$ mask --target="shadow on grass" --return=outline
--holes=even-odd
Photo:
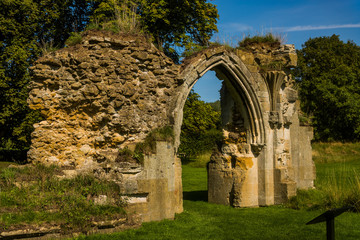
[[[183,192],[183,198],[184,200],[197,201],[202,201],[207,202],[208,200],[208,191],[186,191],[188,192]]]

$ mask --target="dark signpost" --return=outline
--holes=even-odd
[[[338,208],[329,210],[315,218],[307,223],[305,224],[307,225],[314,224],[327,221],[326,222],[326,228],[327,236],[327,240],[335,240],[335,235],[334,218],[338,216],[344,212],[349,210],[354,208],[352,207],[344,207],[342,208]]]

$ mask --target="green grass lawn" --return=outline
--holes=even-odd
[[[325,239],[325,224],[307,225],[304,224],[321,213],[318,211],[302,211],[289,209],[279,206],[262,208],[238,209],[220,205],[211,204],[200,201],[193,201],[185,200],[184,205],[185,211],[181,214],[177,215],[174,221],[168,220],[164,220],[160,222],[144,223],[140,229],[127,231],[109,235],[97,235],[79,238],[82,239],[197,239],[287,239]],[[336,239],[359,239],[360,235],[360,229],[358,225],[360,218],[357,214],[345,213],[336,219]]]
[[[118,233],[87,236],[80,236],[76,239],[194,239],[198,240],[205,239],[320,239],[326,239],[326,227],[325,223],[306,225],[306,223],[330,208],[347,204],[346,200],[350,197],[354,200],[360,199],[360,187],[358,170],[360,166],[360,144],[313,144],[314,154],[314,159],[317,169],[316,190],[300,191],[297,196],[288,204],[268,207],[236,209],[231,207],[207,203],[207,173],[205,167],[199,168],[194,166],[204,166],[204,155],[199,163],[192,163],[183,167],[184,212],[176,215],[175,220],[165,220],[157,222],[143,223],[141,228]],[[336,239],[360,239],[360,214],[347,212],[335,218]],[[0,164],[0,169],[4,167],[9,163]],[[69,213],[74,212],[73,207]]]
[[[326,224],[322,223],[311,225],[306,225],[307,222],[324,212],[324,209],[310,211],[306,209],[296,210],[289,208],[285,205],[266,207],[237,209],[226,206],[211,204],[207,202],[207,174],[205,168],[197,168],[183,164],[184,213],[176,215],[175,220],[165,220],[158,222],[144,223],[140,229],[124,231],[124,232],[107,235],[82,236],[80,239],[194,239],[198,240],[203,239],[274,239],[279,240],[284,239],[326,239]],[[360,160],[353,157],[351,151],[343,157],[336,157],[343,162],[335,161],[324,162],[314,158],[317,163],[318,178],[316,182],[319,186],[325,187],[329,176],[328,172],[334,172],[345,175],[351,173],[360,164]],[[336,235],[336,239],[360,239],[360,214],[347,212],[335,218]],[[322,154],[327,155],[324,151]]]

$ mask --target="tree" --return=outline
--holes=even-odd
[[[97,0],[101,2],[93,17],[93,21],[97,21],[101,24],[106,24],[117,21],[122,26],[133,26],[130,29],[136,28],[139,23],[143,29],[153,37],[153,40],[159,47],[163,49],[166,54],[178,62],[180,54],[174,49],[177,47],[183,47],[186,51],[197,46],[203,46],[207,45],[213,33],[217,31],[216,25],[218,17],[218,13],[215,5],[207,2],[207,0],[112,0]]]
[[[183,122],[181,132],[181,144],[179,147],[179,153],[185,153],[187,157],[194,157],[212,149],[216,143],[222,139],[222,132],[218,129],[220,129],[220,117],[221,113],[213,109],[210,104],[200,100],[200,96],[192,90],[191,91],[185,103],[183,111]]]
[[[39,54],[39,50],[34,39],[34,32],[37,27],[37,17],[39,13],[38,8],[30,1],[2,1],[0,4],[0,130],[0,148],[10,149],[17,148],[23,148],[28,145],[30,136],[24,133],[31,127],[31,121],[33,117],[28,108],[26,102],[28,92],[26,87],[29,80],[28,68],[35,57]]]
[[[324,141],[337,140],[348,141],[360,139],[360,47],[350,41],[346,43],[342,42],[336,34],[330,37],[321,37],[308,40],[298,52],[298,66],[296,70],[296,76],[300,85],[300,96],[302,104],[302,110],[309,115],[313,115],[313,122],[315,133],[315,139]]]
[[[141,3],[142,3],[140,11],[141,20],[147,31],[151,33],[157,44],[163,47],[165,52],[174,59],[179,58],[179,53],[175,51],[175,47],[184,47],[186,51],[198,46],[206,46],[208,43],[213,33],[217,31],[216,23],[219,16],[215,5],[207,2],[207,0],[142,0]]]
[[[125,27],[141,23],[144,29],[150,33],[158,44],[171,56],[178,60],[178,55],[171,47],[183,45],[188,48],[195,44],[206,44],[216,28],[217,11],[215,5],[208,3],[204,0],[189,1],[169,0],[148,1],[142,0],[0,0],[0,149],[25,149],[29,147],[30,141],[30,134],[33,129],[32,125],[40,119],[39,113],[29,110],[26,102],[28,95],[27,87],[30,80],[29,68],[42,52],[52,46],[61,48],[72,32],[79,32],[84,30],[91,18],[94,24],[98,21],[104,24],[117,20],[121,20]]]
[[[73,31],[81,31],[85,27],[89,20],[89,16],[96,5],[90,1],[78,0],[4,0],[0,2],[0,149],[25,149],[29,147],[30,141],[30,134],[33,129],[32,124],[41,118],[38,113],[29,109],[26,102],[28,95],[28,91],[27,87],[30,80],[30,74],[28,69],[41,54],[43,45],[48,46],[52,44],[59,47],[63,46],[65,41]]]

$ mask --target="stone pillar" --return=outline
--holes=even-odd
[[[128,211],[141,214],[143,221],[158,221],[164,219],[174,219],[175,213],[179,213],[183,211],[182,188],[180,160],[176,157],[172,143],[160,141],[162,142],[156,142],[156,152],[157,153],[145,156],[143,170],[137,179],[137,187],[136,191],[127,194],[133,199],[133,202],[129,202]],[[136,196],[146,196],[145,201],[136,200]]]
[[[264,171],[265,179],[264,183],[265,187],[265,205],[270,205],[274,204],[274,145],[273,141],[274,135],[274,130],[270,128],[269,127],[267,137],[268,135],[265,151],[265,155],[264,159],[265,165],[264,163],[265,168]]]
[[[314,187],[314,180],[316,177],[315,165],[312,159],[312,152],[311,141],[313,137],[313,130],[311,126],[301,126],[299,121],[298,112],[296,112],[293,117],[293,123],[290,127],[291,136],[292,142],[292,157],[294,166],[294,170],[295,180],[297,184],[297,188],[304,189],[310,188]],[[301,102],[297,102],[298,108],[300,103]]]
[[[209,202],[217,203],[237,207],[253,207],[259,205],[258,186],[259,182],[258,161],[252,152],[251,146],[249,143],[249,121],[241,106],[242,102],[234,100],[228,88],[232,86],[228,84],[223,84],[221,91],[221,99],[223,132],[225,140],[220,150],[212,155],[210,163],[208,165],[208,198]]]

